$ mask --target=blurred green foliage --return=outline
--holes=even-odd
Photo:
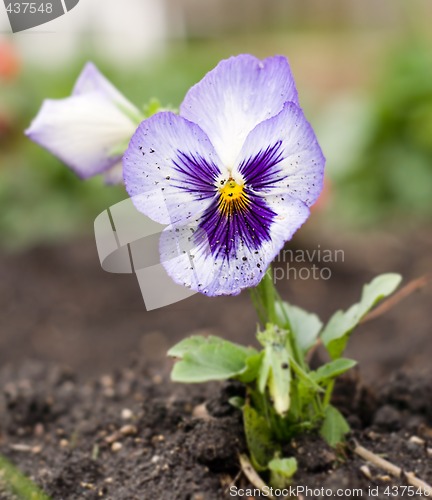
[[[15,496],[7,498],[15,498],[18,500],[50,500],[48,496],[39,489],[31,480],[26,477],[4,457],[0,455],[0,486],[8,488],[7,489]]]
[[[93,60],[103,73],[137,106],[142,106],[156,96],[164,106],[178,107],[189,87],[194,84],[221,59],[236,53],[251,52],[261,57],[274,53],[274,41],[255,35],[248,37],[181,41],[169,46],[165,52],[139,65],[125,69],[114,65],[105,60],[94,60],[92,54],[83,50],[75,62],[53,72],[30,64],[24,64],[23,72],[15,83],[0,84],[0,246],[14,250],[45,242],[55,241],[83,233],[92,234],[94,218],[105,208],[127,197],[123,187],[104,186],[102,179],[80,180],[53,156],[28,140],[23,133],[33,119],[45,98],[62,98],[70,95],[74,83],[86,61]],[[335,220],[345,219],[351,224],[355,222],[374,224],[394,216],[430,217],[432,213],[432,97],[432,52],[427,41],[406,43],[406,39],[384,60],[381,83],[366,96],[365,120],[347,121],[334,134],[334,154],[339,156],[344,170],[333,177],[330,192]],[[343,130],[351,132],[356,148],[345,147],[345,154],[337,146],[342,140]],[[301,48],[292,41],[281,45],[290,53]],[[308,105],[303,84],[301,91],[303,104]],[[316,110],[306,109],[307,115],[316,114]],[[327,174],[332,177],[330,160]]]
[[[352,157],[344,175],[336,181],[333,189],[335,206],[338,213],[351,222],[365,224],[384,222],[390,219],[405,220],[409,218],[426,219],[432,215],[432,55],[431,44],[424,41],[414,41],[408,44],[401,44],[391,54],[384,66],[381,81],[376,90],[370,96],[368,119],[364,121],[366,129],[361,132],[363,145],[362,150]]]
[[[0,119],[4,122],[0,132],[0,246],[13,250],[44,242],[57,241],[77,234],[92,233],[94,218],[107,207],[128,197],[122,186],[105,186],[100,178],[82,182],[58,160],[49,153],[27,139],[23,133],[37,113],[44,98],[63,98],[70,95],[74,83],[86,61],[93,60],[92,54],[81,53],[78,60],[55,73],[29,65],[14,84],[0,84],[0,103]],[[164,56],[134,68],[121,70],[103,61],[95,61],[100,70],[136,105],[142,106],[155,96],[165,105],[178,106],[189,87],[201,78],[203,74],[216,64],[221,55],[216,44],[210,54],[206,45],[194,43],[175,46]]]

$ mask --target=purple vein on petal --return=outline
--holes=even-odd
[[[216,257],[221,257],[225,256],[227,260],[235,259],[237,252],[241,247],[245,247],[250,251],[259,250],[263,243],[270,240],[270,234],[271,226],[276,215],[267,205],[264,199],[245,189],[245,198],[247,201],[247,209],[241,209],[234,204],[232,210],[228,214],[220,210],[220,200],[216,199],[204,213],[201,218],[199,228],[201,231],[205,231],[210,251]]]
[[[260,151],[254,156],[243,160],[238,167],[239,172],[244,176],[245,180],[249,186],[256,190],[271,186],[278,174],[282,172],[282,168],[277,166],[284,160],[282,145],[282,141],[277,141],[276,143]]]
[[[187,187],[183,184],[178,186],[172,185],[181,189],[186,189],[191,192],[201,194],[200,198],[206,198],[215,195],[216,191],[215,182],[219,171],[216,165],[212,162],[205,159],[198,154],[188,153],[178,150],[178,158],[172,160],[175,170],[183,175],[187,180]]]

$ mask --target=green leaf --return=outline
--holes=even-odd
[[[323,423],[320,432],[321,436],[325,439],[330,446],[334,447],[338,444],[342,443],[346,434],[350,431],[349,425],[341,413],[333,406],[329,404],[325,411],[325,415]]]
[[[257,352],[253,349],[247,348],[216,337],[204,337],[196,336],[185,340],[175,346],[169,351],[169,355],[182,357],[174,366],[171,375],[172,381],[191,383],[195,383],[204,382],[212,380],[223,380],[235,377],[247,370],[247,359]]]
[[[320,367],[315,371],[310,373],[311,378],[316,382],[320,383],[336,377],[342,374],[350,369],[358,363],[356,361],[345,358],[339,358]]]
[[[246,366],[243,372],[235,377],[235,378],[244,383],[250,383],[258,378],[261,365],[264,353],[262,351],[252,355],[246,358],[245,362]]]
[[[300,382],[306,387],[316,392],[323,392],[323,390],[314,379],[311,372],[307,372],[300,367],[295,361],[294,359],[290,358],[291,367],[298,377]]]
[[[295,457],[285,458],[284,459],[276,458],[270,461],[268,465],[271,475],[270,483],[274,488],[278,488],[283,489],[290,485],[293,476],[297,470],[298,466]]]
[[[310,313],[296,306],[294,306],[286,302],[280,303],[276,303],[276,309],[277,315],[284,327],[291,331],[295,338],[296,343],[305,354],[315,343],[322,327],[322,322],[316,314]]]
[[[258,387],[261,393],[265,393],[266,386],[268,386],[270,395],[272,399],[276,412],[280,415],[285,415],[289,409],[290,403],[290,388],[291,380],[290,357],[286,347],[286,332],[282,332],[272,325],[269,325],[266,331],[259,335],[259,340],[264,344],[264,353],[258,377]]]
[[[170,348],[168,352],[168,356],[173,357],[182,358],[187,352],[196,350],[198,348],[202,345],[207,344],[213,341],[213,339],[217,339],[217,337],[205,337],[201,335],[195,335],[186,338],[182,340],[174,346]]]
[[[245,399],[239,396],[234,396],[228,399],[228,403],[232,406],[238,409],[243,410],[243,408],[245,404]]]
[[[144,114],[146,118],[148,118],[152,116],[158,112],[162,109],[162,105],[158,98],[151,98],[143,107]]]
[[[276,450],[275,448],[275,444],[272,439],[272,433],[265,418],[249,405],[245,405],[243,409],[243,416],[246,440],[251,457],[252,465],[258,470],[262,471],[266,469],[269,462],[273,457]]]
[[[175,113],[179,113],[177,109],[171,107],[170,105],[166,106],[162,106],[161,102],[156,98],[151,98],[146,105],[143,106],[144,118],[148,118],[159,112],[166,111],[170,111]]]
[[[332,316],[321,335],[322,340],[330,355],[334,359],[340,357],[344,351],[350,335],[352,331],[359,323],[366,314],[380,301],[393,293],[400,283],[402,277],[398,274],[388,273],[377,277],[370,283],[364,286],[360,302],[352,306],[346,311],[338,311]]]

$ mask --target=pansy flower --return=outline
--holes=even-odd
[[[84,179],[103,173],[108,184],[122,182],[121,156],[142,117],[138,109],[125,98],[98,70],[92,63],[87,63],[77,81],[70,97],[58,100],[45,100],[38,114],[26,132],[27,136],[63,161],[80,177]]]
[[[160,239],[161,259],[166,270],[175,282],[207,295],[238,294],[244,288],[256,286],[268,267],[285,243],[308,218],[311,206],[321,192],[325,160],[313,131],[299,106],[294,80],[286,58],[278,56],[261,61],[250,55],[240,55],[221,62],[188,92],[180,108],[180,116],[167,112],[159,113],[141,123],[133,137],[123,159],[123,171],[126,188],[138,210],[158,222],[167,225]]]

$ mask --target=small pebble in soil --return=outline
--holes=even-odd
[[[89,490],[93,490],[95,488],[94,484],[85,482],[82,482],[80,483],[82,487]]]
[[[109,375],[102,375],[100,379],[100,382],[103,387],[108,388],[106,387],[111,387],[114,385],[114,381],[112,377]]]
[[[44,430],[44,425],[41,423],[37,423],[34,428],[34,435],[38,437],[40,437],[44,434],[45,428]]]
[[[108,444],[112,444],[118,440],[121,436],[119,432],[117,431],[112,434],[106,437],[105,438],[105,442]]]
[[[131,420],[133,417],[133,413],[130,409],[126,408],[123,408],[121,412],[121,419],[124,420]]]
[[[422,446],[425,444],[425,441],[417,436],[414,435],[410,437],[409,442],[417,445]]]
[[[193,417],[205,420],[209,420],[211,418],[209,414],[205,403],[203,403],[198,405],[193,408],[192,415]]]
[[[120,433],[124,436],[129,436],[136,435],[138,431],[136,426],[132,425],[125,425],[120,429]]]
[[[165,437],[162,435],[155,435],[154,437],[153,435],[152,442],[155,443],[161,442],[165,441]]]
[[[360,470],[364,476],[368,479],[372,479],[372,475],[370,469],[367,465],[364,465],[360,467]]]
[[[390,482],[392,480],[391,476],[387,475],[380,475],[376,478],[384,482]]]
[[[113,452],[117,452],[121,450],[123,446],[122,445],[121,443],[116,441],[111,445],[111,449]]]
[[[371,431],[367,433],[367,437],[372,441],[376,441],[380,439],[380,435],[373,431]]]

